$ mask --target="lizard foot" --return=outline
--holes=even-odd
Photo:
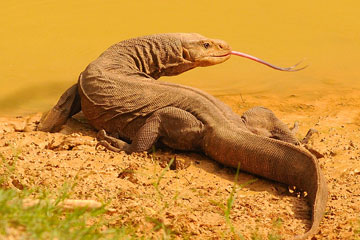
[[[305,148],[317,158],[317,159],[325,157],[324,156],[324,155],[313,148],[307,145],[304,145]]]
[[[299,128],[299,123],[296,121],[295,120],[293,127],[290,128],[290,131],[294,134],[296,134],[298,132]]]
[[[120,149],[113,146],[108,142],[105,140],[99,140],[95,147],[96,151],[100,145],[101,146],[102,146],[109,150],[116,152],[120,152],[121,151]]]
[[[98,146],[103,146],[107,149],[115,152],[126,151],[128,150],[130,145],[123,141],[119,139],[109,136],[104,129],[101,129],[97,134],[97,138],[98,142],[95,148],[96,148],[97,150]]]
[[[318,130],[314,129],[315,128],[310,128],[307,133],[303,140],[301,140],[301,144],[317,158],[323,158],[324,156],[324,155],[316,150],[310,146],[308,144],[311,137],[316,133],[318,133]]]
[[[301,140],[301,143],[304,144],[308,144],[308,143],[310,139],[313,135],[313,134],[318,133],[318,130],[314,129],[315,128],[310,128],[307,133],[303,140]]]

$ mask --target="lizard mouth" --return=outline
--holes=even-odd
[[[212,56],[213,57],[226,57],[231,55],[231,52],[229,52],[225,54]]]

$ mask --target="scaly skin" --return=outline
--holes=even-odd
[[[102,74],[103,72],[131,76],[135,79],[157,79],[161,76],[169,76],[176,75],[197,67],[209,66],[221,63],[229,59],[231,50],[228,44],[222,40],[210,39],[195,33],[173,33],[169,34],[158,34],[126,40],[113,45],[88,66],[84,73],[97,72]],[[58,131],[61,126],[65,123],[67,119],[81,110],[80,97],[78,93],[78,84],[74,84],[63,94],[56,105],[48,112],[44,114],[38,127],[38,130],[50,132]],[[98,88],[99,84],[95,83],[95,88]]]
[[[99,130],[99,139],[101,144],[115,151],[137,152],[150,149],[155,142],[160,141],[170,147],[181,150],[201,151],[215,160],[229,166],[237,167],[239,163],[242,170],[276,181],[297,187],[308,192],[309,202],[312,208],[312,224],[310,230],[296,239],[301,239],[311,236],[316,232],[326,207],[327,195],[326,181],[321,173],[315,157],[301,147],[295,146],[299,143],[289,130],[270,110],[260,107],[251,109],[240,116],[234,113],[229,107],[209,94],[193,88],[180,85],[156,81],[159,77],[176,75],[199,66],[209,66],[226,61],[230,56],[230,47],[224,41],[209,39],[197,34],[158,34],[127,40],[114,45],[104,52],[99,58],[92,62],[80,76],[78,84],[73,86],[63,94],[57,105],[40,121],[39,130],[48,131],[55,131],[72,115],[81,110],[92,125]],[[107,136],[106,131],[115,137]]]

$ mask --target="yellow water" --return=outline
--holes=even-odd
[[[281,66],[289,66],[304,58],[309,67],[303,71],[292,73],[279,72],[242,58],[234,57],[221,65],[193,70],[179,76],[161,79],[197,87],[216,95],[235,94],[279,94],[284,96],[294,94],[313,96],[323,93],[329,90],[336,91],[343,88],[359,88],[360,28],[360,1],[354,0],[334,1],[336,0],[290,1],[286,0],[218,1],[205,0],[191,1],[184,0],[180,1],[92,1],[88,0],[66,1],[56,1],[46,0],[38,1],[3,1],[0,6],[0,114],[15,114],[42,111],[52,106],[64,90],[77,80],[77,76],[87,64],[113,43],[132,37],[163,32],[197,32],[209,37],[226,40],[234,50],[246,52]]]

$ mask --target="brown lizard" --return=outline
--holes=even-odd
[[[224,62],[237,52],[232,52],[228,44],[220,40],[209,39],[198,34],[157,34],[123,41],[112,46],[91,63],[80,75],[78,83],[74,85],[63,94],[58,102],[40,122],[38,129],[44,131],[56,131],[70,117],[81,110],[92,125],[99,130],[98,138],[101,144],[115,151],[135,152],[149,150],[157,140],[172,148],[182,150],[201,151],[213,159],[227,166],[238,167],[247,172],[296,187],[307,192],[312,211],[312,223],[309,231],[295,238],[303,239],[315,234],[325,211],[327,196],[327,184],[314,156],[298,145],[298,141],[290,130],[270,110],[260,107],[250,109],[241,116],[237,115],[226,105],[214,97],[198,89],[171,83],[154,81],[160,77],[176,75],[199,66],[208,66]],[[281,69],[280,70],[294,70],[293,68]]]

